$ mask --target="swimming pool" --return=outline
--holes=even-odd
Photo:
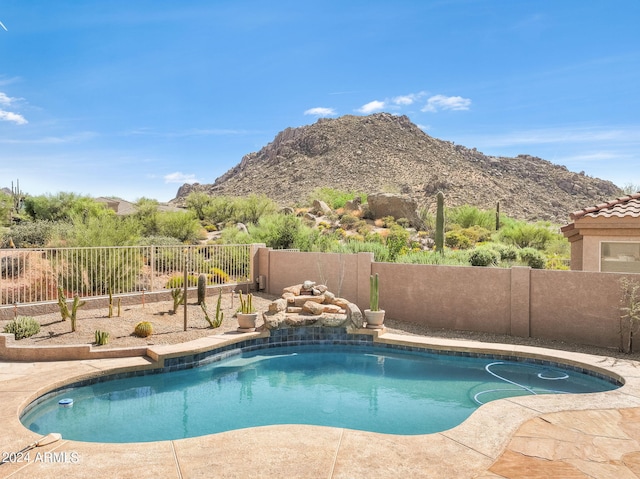
[[[223,360],[212,355],[209,363],[194,368],[127,378],[119,378],[53,392],[26,409],[20,421],[27,427],[37,433],[59,432],[67,439],[95,442],[142,442],[192,437],[236,429],[275,424],[313,424],[393,434],[413,435],[443,431],[461,423],[482,404],[491,400],[520,395],[558,393],[580,393],[612,390],[618,386],[614,381],[545,361],[532,362],[507,360],[490,356],[464,357],[430,352],[406,351],[363,344],[340,345],[298,344],[245,351],[238,349],[226,353]],[[73,407],[59,402],[65,399],[73,399]]]

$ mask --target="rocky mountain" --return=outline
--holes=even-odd
[[[334,119],[321,119],[311,125],[286,129],[278,134],[273,141],[257,152],[246,154],[238,164],[216,180],[214,184],[185,184],[179,190],[173,203],[181,204],[191,191],[203,191],[212,195],[244,196],[253,193],[263,193],[283,206],[307,203],[314,188],[325,187],[368,193],[389,192],[407,194],[420,205],[434,208],[436,191],[443,191],[447,207],[468,204],[484,209],[495,208],[499,201],[502,213],[515,218],[530,220],[547,219],[562,223],[567,221],[569,213],[620,195],[620,189],[611,182],[569,171],[566,167],[529,155],[520,155],[514,158],[488,156],[476,150],[428,136],[405,116],[381,113],[368,116],[345,116]]]

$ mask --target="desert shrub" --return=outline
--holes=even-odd
[[[545,256],[539,251],[534,248],[524,248],[519,251],[519,259],[530,267],[536,269],[544,269],[546,262]]]
[[[495,250],[488,248],[485,247],[481,248],[477,248],[471,251],[469,258],[469,263],[473,266],[488,266],[497,265],[500,259],[499,254]]]
[[[166,236],[153,235],[149,236],[142,237],[137,241],[137,245],[144,246],[178,246],[183,244],[181,241],[174,237]]]
[[[278,205],[272,200],[265,195],[260,195],[252,194],[245,198],[237,198],[236,200],[235,217],[232,219],[236,222],[249,223],[256,223],[264,216],[272,215],[277,213],[279,209]]]
[[[522,222],[515,222],[499,230],[498,236],[499,240],[505,243],[512,244],[521,248],[526,248],[530,247],[538,249],[544,249],[547,243],[558,235],[551,231],[550,225],[543,223],[537,223],[533,224]]]
[[[169,279],[165,285],[166,290],[167,289],[182,288],[184,285],[184,276],[176,274],[169,278]],[[187,286],[192,287],[197,286],[198,275],[187,275]]]
[[[468,205],[448,209],[446,216],[449,224],[456,224],[463,228],[478,226],[488,230],[495,230],[495,211],[481,210],[476,207]]]
[[[276,249],[287,249],[296,248],[309,251],[310,246],[309,241],[311,229],[303,224],[300,218],[291,215],[275,214],[261,217],[257,224],[250,227],[249,231],[252,241],[265,243],[268,247]]]
[[[413,251],[397,256],[396,263],[422,264],[437,265],[462,266],[469,266],[469,252],[464,250],[449,250],[444,255],[439,252],[431,251]]]
[[[382,225],[382,226],[386,228],[390,228],[397,224],[397,223],[394,217],[389,215],[382,218],[381,217]]]
[[[325,202],[328,206],[334,210],[344,207],[347,202],[359,197],[363,203],[366,201],[366,194],[361,193],[341,191],[330,187],[321,187],[313,190],[309,198],[309,202],[310,202],[316,199]]]
[[[24,201],[24,211],[32,220],[59,221],[68,221],[75,217],[83,217],[84,219],[106,215],[111,216],[115,216],[115,212],[111,210],[103,203],[97,201],[93,198],[72,193],[66,192],[61,192],[54,195],[27,196]]]
[[[408,246],[408,242],[410,238],[409,232],[400,226],[395,224],[390,230],[386,238],[386,244],[389,254],[389,260],[394,261],[401,253],[406,251]]]
[[[207,276],[207,282],[210,284],[224,284],[230,282],[230,276],[226,272],[219,268],[213,267],[211,271]]]
[[[173,237],[184,243],[196,243],[202,236],[201,232],[202,228],[198,220],[194,214],[190,212],[159,212],[157,218],[157,234],[161,236],[166,236]]]
[[[340,222],[342,228],[346,229],[350,229],[355,228],[355,225],[361,220],[357,217],[349,214],[346,214],[341,217]]]
[[[33,317],[19,316],[4,326],[4,333],[13,334],[16,340],[27,338],[36,334],[40,331],[40,325]]]
[[[342,243],[338,243],[334,244],[332,249],[327,252],[338,253],[349,253],[370,252],[374,254],[374,261],[379,262],[384,262],[389,261],[389,251],[386,245],[376,242],[362,242],[347,240]]]
[[[500,243],[491,243],[486,246],[496,251],[499,255],[501,261],[516,261],[518,258],[518,250],[515,246],[511,245],[507,245]]]
[[[472,242],[470,238],[466,234],[465,236],[464,230],[456,229],[457,230],[452,230],[445,233],[445,245],[451,248],[463,249],[467,249],[472,246]]]
[[[6,230],[0,239],[0,248],[8,248],[11,240],[16,248],[24,248],[43,247],[48,245],[55,233],[56,227],[56,222],[41,220],[39,221],[24,221],[11,227],[12,228]]]
[[[545,267],[545,269],[554,270],[570,270],[569,260],[560,257],[554,256],[547,260]]]

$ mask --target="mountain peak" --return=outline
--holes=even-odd
[[[494,208],[500,202],[501,211],[511,217],[530,220],[541,219],[565,222],[572,211],[619,195],[620,189],[611,182],[572,172],[565,167],[528,155],[520,155],[514,158],[487,156],[473,148],[469,148],[429,136],[406,117],[383,112],[367,116],[347,115],[333,119],[322,118],[313,124],[282,130],[272,141],[257,152],[246,154],[239,163],[209,185],[182,185],[174,202],[181,203],[191,191],[203,191],[212,195],[245,196],[254,193],[265,194],[283,206],[306,203],[314,189],[324,187],[368,193],[391,192],[408,195],[420,205],[432,207],[437,191],[443,191],[448,207],[469,204],[484,209]]]

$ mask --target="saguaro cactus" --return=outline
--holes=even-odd
[[[444,255],[444,195],[440,190],[437,194],[437,205],[436,220],[435,243],[436,251]]]
[[[197,281],[197,304],[200,305],[205,301],[206,292],[207,276],[204,274],[199,274]]]

